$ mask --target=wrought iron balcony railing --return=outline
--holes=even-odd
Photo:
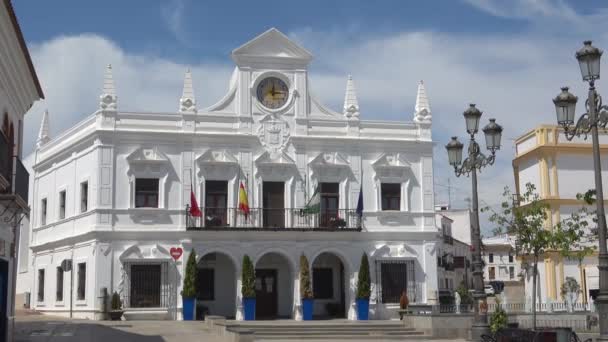
[[[185,210],[187,230],[294,230],[305,231],[309,230],[326,231],[361,231],[361,220],[354,209],[324,210],[320,212],[312,212],[303,208],[250,208],[248,216],[238,208],[201,208],[202,217],[195,217],[190,214],[190,209],[188,205]]]
[[[6,186],[0,186],[0,202],[10,202],[14,204],[3,203],[5,208],[13,208],[28,209],[28,203],[29,179],[29,174],[22,162],[18,157],[14,156],[11,158],[0,158],[0,164],[4,164],[4,160],[9,160],[9,169],[8,174],[4,173],[4,170],[0,170],[2,173],[0,177],[3,181],[7,180]]]

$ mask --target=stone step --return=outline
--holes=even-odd
[[[254,340],[257,341],[271,340],[276,341],[286,341],[309,340],[319,340],[326,341],[329,337],[332,340],[358,341],[356,340],[373,341],[388,341],[419,340],[426,340],[431,337],[420,332],[415,334],[404,334],[396,335],[390,334],[386,335],[376,334],[365,335],[361,334],[334,334],[330,335],[326,334],[308,334],[304,335],[300,334],[279,334],[275,335],[261,334],[254,334]]]
[[[265,330],[278,331],[293,331],[297,330],[308,331],[314,330],[321,331],[333,331],[337,330],[356,331],[414,331],[414,328],[408,328],[403,326],[387,327],[377,327],[355,326],[227,326],[228,329],[234,329],[236,330],[243,329],[259,331]]]

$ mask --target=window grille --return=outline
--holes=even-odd
[[[56,270],[56,301],[60,301],[59,302],[63,301],[63,291],[64,273],[62,267],[57,267]]]
[[[169,266],[168,262],[138,262],[126,262],[124,265],[125,287],[123,295],[123,305],[128,308],[169,308],[171,299],[170,295],[173,287],[169,278]]]
[[[403,290],[407,289],[408,300],[412,303],[419,301],[418,295],[421,295],[420,287],[415,278],[415,260],[376,260],[376,280],[377,284],[376,288],[378,300],[383,303],[399,303],[400,297]]]

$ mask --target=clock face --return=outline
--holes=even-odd
[[[282,107],[287,102],[289,94],[289,90],[287,84],[282,80],[276,77],[269,77],[264,79],[258,84],[256,92],[258,101],[266,107],[270,109],[277,109]]]

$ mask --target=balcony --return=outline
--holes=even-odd
[[[283,208],[279,209],[267,208],[251,208],[247,216],[238,208],[202,208],[202,217],[193,217],[190,213],[189,206],[185,210],[187,230],[230,231],[252,230],[261,231],[361,231],[361,220],[354,209],[325,210],[318,213],[313,213],[301,208]]]
[[[4,205],[5,209],[15,208],[28,211],[29,173],[19,158],[15,156],[10,159],[8,158],[1,158],[0,165],[0,178],[8,177],[8,185],[4,187],[0,187],[0,204]],[[1,164],[7,164],[9,165],[8,173],[5,172],[5,169],[1,169],[6,166]],[[8,160],[9,162],[5,163],[4,160]]]

